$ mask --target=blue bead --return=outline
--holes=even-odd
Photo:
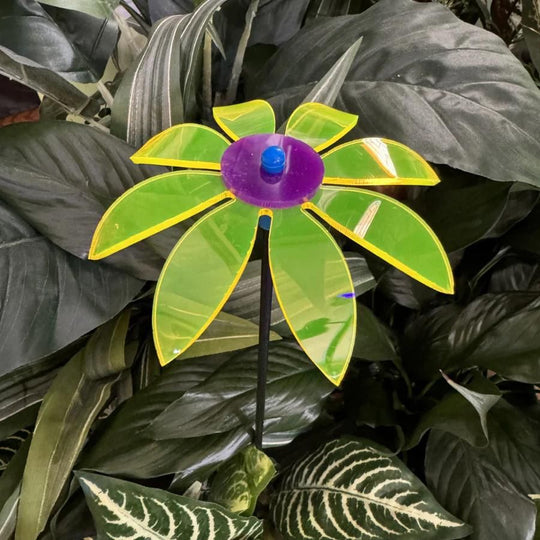
[[[286,162],[286,158],[284,150],[279,146],[270,146],[263,151],[261,157],[261,165],[262,169],[265,173],[272,174],[278,174],[284,171]]]
[[[259,217],[259,227],[265,230],[270,230],[271,222],[271,217],[268,215],[263,215]]]

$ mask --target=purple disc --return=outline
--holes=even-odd
[[[286,208],[302,204],[312,198],[322,182],[324,174],[324,167],[321,157],[308,145],[297,139],[279,134],[257,134],[242,138],[230,145],[224,153],[221,162],[221,173],[226,187],[239,199],[250,204],[265,208]],[[281,147],[285,155],[285,165],[282,173],[272,174],[265,172],[261,164],[262,153],[271,146]]]

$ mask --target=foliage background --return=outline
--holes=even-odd
[[[265,538],[308,538],[302,531],[313,515],[300,511],[293,520],[276,511],[288,475],[305,455],[328,441],[356,439],[397,456],[392,464],[408,479],[405,464],[448,512],[472,526],[448,537],[448,529],[416,530],[411,538],[536,539],[536,502],[540,493],[540,439],[537,385],[540,381],[540,91],[540,5],[537,0],[443,0],[436,2],[397,0],[205,0],[66,1],[4,0],[0,9],[0,169],[0,441],[0,539],[76,539],[110,534],[99,519],[111,518],[93,498],[96,484],[112,493],[132,493],[198,514],[200,538],[208,538],[202,505],[214,500],[235,513],[213,506],[208,512],[246,538],[261,537],[262,525],[256,518],[240,517],[239,500],[265,522]],[[401,141],[425,156],[436,168],[443,182],[434,188],[385,188],[424,216],[450,254],[458,287],[453,298],[432,292],[339,236],[355,281],[360,316],[353,363],[341,389],[332,389],[298,349],[274,303],[266,430],[266,457],[249,458],[254,412],[260,255],[259,249],[222,314],[184,359],[160,370],[151,342],[150,317],[153,287],[168,251],[191,222],[182,224],[100,263],[86,261],[91,235],[105,208],[126,189],[163,168],[133,165],[128,159],[134,148],[169,125],[189,120],[212,125],[211,106],[260,97],[271,101],[280,122],[308,96],[360,116],[354,136],[384,136]],[[122,515],[123,535],[144,512],[133,503]],[[323,507],[323,515],[344,516],[344,501],[339,499]],[[396,519],[388,514],[377,517],[385,528]],[[193,529],[181,529],[175,537],[196,537]],[[373,538],[387,538],[389,533],[374,526]],[[345,538],[335,528],[328,538]],[[226,491],[220,478],[233,478]],[[361,455],[353,467],[364,467]]]

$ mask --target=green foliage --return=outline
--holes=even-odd
[[[204,540],[210,538],[219,538],[225,540],[256,540],[262,537],[262,522],[255,518],[246,518],[240,517],[215,504],[196,501],[160,490],[148,488],[127,482],[90,473],[80,473],[78,477],[97,525],[98,533],[102,538],[111,538],[128,537],[141,540],[148,538],[168,538],[192,540]]]
[[[471,532],[470,528],[445,511],[417,478],[396,458],[391,456],[388,450],[369,441],[340,439],[326,444],[300,461],[284,476],[271,506],[275,522],[287,540],[307,539],[316,537],[340,540],[367,537],[381,540],[394,537],[410,540],[435,539],[441,540],[463,538]]]
[[[238,514],[248,516],[252,515],[256,505],[258,497],[275,475],[276,471],[272,460],[254,446],[249,446],[226,462],[219,468],[211,482],[208,500],[219,504]]]
[[[39,94],[9,94],[17,112],[40,101],[41,121],[0,127],[0,538],[47,539],[96,537],[261,538],[264,518],[266,538],[379,538],[505,540],[539,538],[537,504],[540,491],[540,408],[536,397],[540,376],[540,151],[539,0],[441,0],[432,3],[409,0],[206,0],[60,1],[9,0],[0,7],[0,73],[16,79]],[[101,262],[87,261],[91,237],[104,210],[128,188],[167,169],[133,164],[128,157],[151,136],[175,123],[189,121],[212,125],[211,106],[265,97],[275,107],[279,127],[298,103],[315,99],[360,116],[353,136],[385,136],[409,145],[434,164],[442,182],[434,187],[379,188],[413,208],[429,223],[450,255],[457,287],[454,297],[433,292],[336,234],[354,280],[358,313],[357,337],[352,362],[341,387],[335,390],[297,348],[274,297],[263,453],[253,447],[261,253],[257,244],[241,280],[219,316],[183,358],[161,369],[153,349],[150,318],[154,284],[169,251],[194,220],[182,223]],[[103,475],[133,479],[136,484]]]

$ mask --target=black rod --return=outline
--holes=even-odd
[[[262,451],[265,409],[265,401],[270,332],[271,321],[272,293],[273,289],[269,263],[268,246],[269,231],[265,228],[260,227],[259,231],[262,242],[261,281],[260,304],[259,331],[258,360],[258,370],[256,404],[255,435],[255,446]]]

